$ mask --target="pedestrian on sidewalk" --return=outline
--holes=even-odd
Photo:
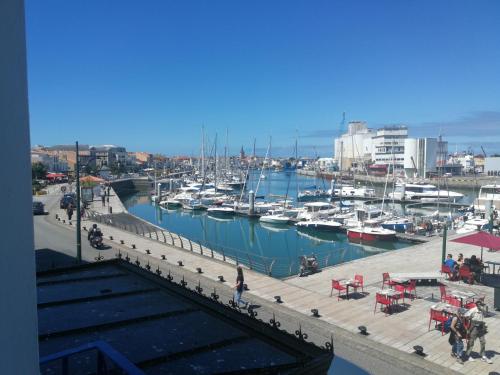
[[[67,216],[69,221],[71,221],[73,213],[73,207],[72,203],[69,203],[67,207]]]
[[[485,350],[486,342],[485,337],[487,333],[487,328],[485,322],[483,321],[484,313],[484,305],[481,301],[477,301],[476,306],[471,309],[466,313],[466,317],[470,318],[470,327],[468,333],[469,335],[469,339],[467,343],[467,349],[465,353],[466,357],[468,357],[468,361],[472,362],[476,360],[471,356],[471,351],[474,346],[476,339],[479,339],[480,346],[480,350],[479,354],[482,361],[492,365],[492,361],[485,355]]]
[[[464,345],[463,341],[466,337],[466,333],[464,314],[467,310],[461,307],[457,312],[456,316],[453,317],[450,328],[450,333],[449,342],[452,346],[452,351],[451,355],[456,358],[458,363],[462,364],[464,363],[463,359]]]
[[[102,203],[102,207],[105,207],[106,198],[105,194],[105,190],[103,188],[100,193]]]
[[[248,307],[248,303],[243,300],[242,301],[242,296],[244,289],[244,280],[243,271],[241,266],[237,266],[237,274],[236,283],[234,287],[235,289],[235,293],[234,298],[236,303],[239,308],[241,303],[245,304],[244,305],[244,309]]]

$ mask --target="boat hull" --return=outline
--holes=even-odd
[[[395,238],[395,233],[387,234],[368,232],[361,231],[355,230],[348,230],[347,235],[349,239],[357,240],[370,241],[387,241],[394,240]]]

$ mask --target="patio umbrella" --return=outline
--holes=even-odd
[[[500,250],[500,237],[495,236],[487,232],[482,231],[478,231],[478,232],[471,234],[452,240],[450,241],[453,242],[473,245],[481,247],[481,261],[483,257],[483,248],[485,247],[489,249],[496,250]]]
[[[89,175],[81,178],[80,177],[80,182],[84,185],[89,186],[93,186],[103,182],[106,180],[101,179],[101,178]]]

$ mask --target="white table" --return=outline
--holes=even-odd
[[[444,275],[438,272],[410,272],[408,273],[390,273],[390,276],[391,280],[398,279],[419,280],[433,280],[444,279],[445,277]]]

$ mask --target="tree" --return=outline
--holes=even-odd
[[[32,164],[32,179],[44,179],[46,176],[48,171],[45,165],[40,162],[37,162]]]

